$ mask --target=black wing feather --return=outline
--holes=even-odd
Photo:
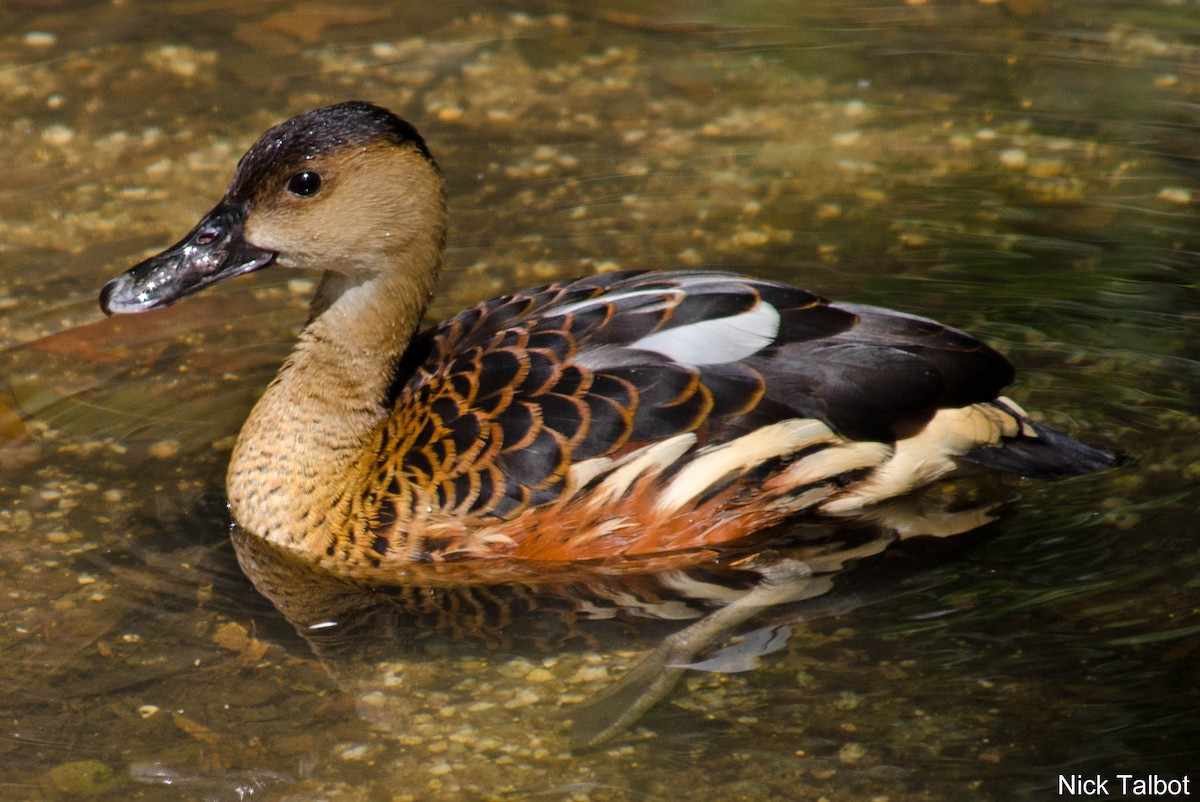
[[[611,456],[680,432],[695,431],[712,444],[786,417],[816,417],[846,436],[886,441],[912,433],[940,408],[989,401],[1012,379],[1012,368],[1000,354],[966,334],[925,319],[862,305],[828,303],[816,295],[784,285],[723,273],[669,272],[602,274],[483,302],[417,336],[400,362],[387,403],[395,408],[386,437],[400,449],[401,471],[425,473],[439,469],[430,457],[444,453],[421,438],[446,437],[458,458],[447,476],[436,476],[464,503],[466,488],[477,494],[469,507],[477,514],[505,517],[560,494],[570,463],[598,456]],[[675,331],[676,339],[704,330],[704,322],[762,310],[764,304],[778,312],[778,332],[763,347],[736,360],[689,366],[637,343],[649,334]],[[466,442],[472,435],[481,439],[472,448]]]

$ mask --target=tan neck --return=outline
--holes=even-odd
[[[252,534],[311,553],[323,551],[345,530],[354,491],[363,482],[356,467],[374,463],[364,459],[364,448],[390,411],[386,397],[396,364],[412,337],[428,305],[436,280],[440,257],[440,231],[436,242],[410,243],[393,269],[365,281],[327,274],[313,303],[314,316],[301,334],[297,345],[248,417],[232,454],[226,486],[235,520]]]

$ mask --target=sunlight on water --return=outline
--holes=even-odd
[[[4,348],[0,406],[0,797],[19,799],[510,799],[621,800],[1049,798],[1063,775],[1195,775],[1200,586],[1194,521],[1200,476],[1198,258],[1200,59],[1188,4],[1144,3],[1097,11],[1093,4],[1011,0],[953,3],[545,3],[465,4],[33,0],[0,4],[0,344]],[[912,504],[971,517],[960,537],[898,539],[889,531],[826,532],[764,552],[770,560],[616,578],[592,575],[441,591],[338,582],[274,559],[231,531],[223,497],[224,467],[241,422],[304,320],[313,277],[266,275],[237,281],[153,315],[103,320],[95,299],[105,280],[181,237],[220,196],[241,152],[275,121],[348,97],[386,104],[421,128],[446,175],[453,218],[436,318],[505,291],[604,269],[709,267],[740,270],[805,286],[825,296],[924,313],[984,337],[1020,366],[1012,394],[1052,423],[1131,457],[1120,469],[1052,485],[989,479],[937,488]]]

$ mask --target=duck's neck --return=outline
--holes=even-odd
[[[226,485],[233,514],[240,526],[257,536],[313,555],[339,548],[354,508],[353,495],[364,479],[357,475],[372,436],[390,411],[387,396],[396,366],[427,308],[436,281],[440,247],[413,248],[405,258],[417,262],[361,282],[327,273],[312,307],[314,315],[301,334],[297,345],[248,417],[232,454]]]

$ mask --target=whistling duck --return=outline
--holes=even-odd
[[[580,561],[672,560],[737,541],[793,515],[842,516],[934,481],[965,461],[1027,476],[1054,477],[1099,470],[1114,457],[1037,422],[999,393],[1015,375],[1006,358],[967,334],[924,318],[860,304],[835,303],[785,284],[715,271],[612,272],[556,283],[483,302],[417,334],[436,284],[448,219],[441,173],[415,127],[381,107],[349,101],[300,115],[271,129],[241,158],[225,198],[178,244],[107,283],[99,300],[105,313],[131,313],[162,307],[211,284],[270,266],[324,271],[300,340],[249,416],[234,447],[227,475],[228,500],[236,523],[251,534],[341,572],[398,571],[422,563],[487,563],[498,557],[528,565]]]

